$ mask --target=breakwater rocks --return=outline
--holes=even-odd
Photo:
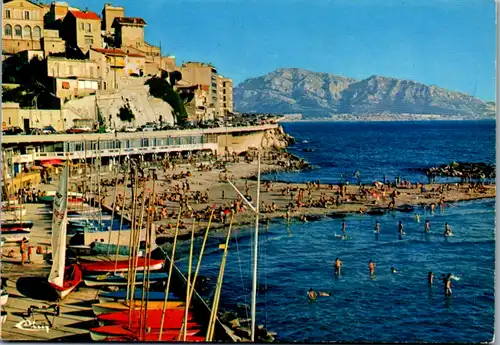
[[[418,171],[423,172],[426,176],[430,178],[437,177],[459,177],[463,180],[474,179],[495,178],[495,165],[486,163],[453,162],[450,164],[446,164],[436,167],[424,168],[410,169],[413,171]]]

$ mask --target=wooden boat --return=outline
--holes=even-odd
[[[92,304],[92,309],[95,315],[99,315],[101,314],[129,310],[130,306],[124,302],[109,302],[105,303]],[[148,304],[148,309],[159,309],[163,308],[164,301],[149,301]],[[184,307],[184,302],[180,301],[167,301],[167,309],[182,307]],[[134,300],[134,308],[140,308],[143,303],[139,300]]]
[[[8,234],[6,234],[2,233],[1,241],[5,243],[16,243],[21,242],[25,237],[29,242],[29,234],[28,234],[24,231],[20,232],[18,231],[16,232],[12,232]]]
[[[43,196],[39,196],[38,199],[39,203],[51,204],[54,200],[54,196],[52,195],[47,195]]]
[[[343,218],[347,217],[347,213],[343,212],[334,212],[327,214],[328,217],[333,218]]]
[[[8,216],[12,217],[19,218],[26,215],[26,208],[18,208],[14,209],[10,208],[2,208],[1,213],[3,218],[4,217]]]
[[[7,321],[8,314],[7,311],[2,310],[1,313],[0,321],[2,325],[3,324]]]
[[[125,300],[127,294],[127,290],[121,290],[114,292],[103,292],[98,295],[100,303],[115,301],[120,301]],[[164,301],[165,297],[165,292],[153,291],[148,291],[148,301]],[[136,289],[134,293],[134,299],[141,299],[142,295],[142,288],[140,289]],[[168,301],[177,301],[180,299],[173,293],[169,293]]]
[[[80,268],[76,263],[65,267],[66,253],[67,217],[67,206],[69,171],[69,166],[67,161],[60,179],[59,187],[54,200],[53,207],[52,236],[51,242],[52,246],[52,265],[48,280],[50,286],[54,288],[60,299],[64,298],[74,290],[82,280],[82,272]]]
[[[0,297],[0,306],[2,306],[6,305],[8,301],[9,293],[7,291],[3,290],[1,290]]]
[[[1,230],[1,234],[3,235],[16,234],[22,234],[22,233],[26,234],[30,234],[31,230],[32,229],[19,227],[17,228],[3,228],[2,226]]]
[[[126,286],[128,283],[128,274],[122,275],[107,274],[105,275],[99,275],[89,276],[84,279],[85,284],[90,287],[101,286]],[[161,272],[157,273],[151,273],[149,276],[149,281],[154,282],[167,279],[169,274]],[[137,273],[136,278],[135,285],[142,285],[144,280],[144,273]]]
[[[117,261],[113,261],[85,262],[81,262],[80,265],[84,275],[89,275],[92,273],[121,272],[127,272],[129,269],[129,260],[121,260]],[[149,270],[158,270],[163,268],[164,264],[164,260],[155,260],[151,259],[149,263]],[[146,258],[139,258],[137,261],[137,271],[143,271],[146,266]]]
[[[80,268],[77,264],[73,264],[65,268],[63,287],[52,283],[49,283],[56,291],[60,299],[64,299],[68,295],[78,286],[82,279],[82,272]]]
[[[33,226],[33,221],[28,221],[22,220],[24,221],[14,220],[3,220],[0,222],[0,226],[2,230],[14,228],[18,228],[31,229]]]
[[[90,334],[93,341],[102,341],[109,337],[128,337],[134,339],[138,339],[139,335],[139,327],[132,327],[128,328],[127,325],[108,325],[106,326],[102,326],[90,329]],[[170,341],[177,340],[181,329],[168,329],[168,325],[163,325],[166,330],[162,332],[162,341]],[[151,341],[158,341],[159,335],[159,329],[152,329],[148,334],[147,340]],[[188,329],[186,333],[189,336],[193,336],[200,332],[200,328],[194,329]]]
[[[141,311],[139,308],[131,311],[122,311],[118,312],[101,314],[96,317],[100,326],[112,324],[128,324],[130,315],[132,327],[137,327],[140,325]],[[169,328],[181,328],[185,312],[184,308],[174,308],[166,310],[164,317],[163,315],[164,325],[169,325]],[[148,327],[154,328],[158,328],[161,326],[162,310],[158,309],[151,310],[147,309],[147,315]],[[188,312],[188,329],[198,325],[195,323],[189,322],[193,317],[191,312]],[[141,315],[145,315],[143,311]]]

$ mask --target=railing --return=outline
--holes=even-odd
[[[197,144],[171,145],[142,147],[118,149],[109,149],[62,152],[35,152],[31,154],[17,155],[12,158],[13,163],[31,163],[37,161],[56,159],[64,160],[68,157],[73,160],[98,157],[116,157],[126,155],[130,155],[152,153],[159,153],[183,151],[204,150],[210,150],[214,151],[218,149],[218,145],[215,143],[201,143]]]

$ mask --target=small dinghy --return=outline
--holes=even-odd
[[[8,300],[9,294],[8,292],[4,290],[0,290],[0,306],[3,306],[7,304]]]
[[[103,275],[99,275],[89,276],[84,279],[85,284],[90,287],[101,286],[126,286],[128,283],[128,274],[117,275],[113,274],[107,274]],[[155,273],[154,272],[149,274],[149,281],[154,282],[167,279],[168,277],[168,273],[161,272]],[[144,280],[144,273],[137,273],[136,276],[135,285],[142,285]]]
[[[411,205],[405,204],[403,205],[402,205],[396,208],[397,211],[404,212],[412,212],[414,211],[414,207]]]
[[[124,302],[109,302],[105,303],[98,303],[92,305],[92,309],[95,315],[100,315],[100,314],[116,312],[121,311],[127,311],[130,309],[130,305],[129,305]],[[158,309],[162,309],[165,301],[149,301],[148,304],[148,310]],[[167,301],[167,309],[177,308],[181,307],[183,308],[186,304],[182,301]],[[134,300],[134,308],[141,308],[142,302],[139,300]]]
[[[100,303],[103,303],[115,301],[124,301],[127,295],[127,290],[120,290],[115,292],[103,292],[99,294],[99,299]],[[165,301],[165,292],[161,291],[148,291],[148,301]],[[138,300],[142,298],[142,288],[140,288],[135,290],[134,297],[135,300]],[[169,293],[168,297],[168,301],[179,301],[179,297],[172,293]]]
[[[127,272],[129,269],[129,260],[109,261],[103,261],[91,262],[89,261],[80,263],[80,266],[85,276],[94,273],[121,272]],[[145,267],[147,266],[146,262],[149,262],[149,270],[158,270],[163,268],[165,260],[161,259],[162,260],[155,259],[147,260],[144,258],[139,258],[137,261],[136,271],[144,271]]]
[[[128,324],[129,320],[129,313],[132,327],[139,327],[141,315],[144,315],[144,311],[139,309],[131,311],[123,311],[98,315],[97,318],[100,326],[115,324]],[[164,321],[164,325],[169,325],[169,328],[181,328],[185,313],[185,308],[175,308],[173,309],[167,309],[163,317]],[[150,310],[148,309],[147,313],[148,327],[155,328],[159,328],[161,324],[162,315],[163,309]],[[189,322],[193,317],[190,311],[188,314],[188,329],[193,327],[197,324],[191,324],[191,327]]]
[[[34,226],[32,221],[27,221],[9,220],[3,220],[0,222],[0,226],[2,230],[6,230],[16,228],[30,229]]]
[[[93,341],[102,341],[109,337],[124,337],[134,339],[138,339],[139,335],[139,327],[128,327],[128,325],[110,325],[106,326],[103,326],[90,329],[90,334]],[[164,325],[164,330],[162,333],[162,341],[173,341],[178,339],[180,331],[180,329],[175,329],[169,328],[169,325]],[[146,336],[145,340],[152,341],[158,341],[160,328],[152,328],[150,332]],[[193,336],[200,332],[200,328],[192,329],[188,328],[186,333],[189,340],[189,336]]]

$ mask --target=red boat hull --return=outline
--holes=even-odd
[[[124,337],[139,340],[139,327],[128,327],[128,325],[110,325],[106,326],[103,326],[90,329],[91,336],[94,341],[100,341],[102,336],[102,340],[113,337]],[[180,329],[165,329],[162,333],[162,341],[168,341],[177,340],[179,336]],[[159,328],[152,329],[149,333],[144,336],[151,341],[158,341],[159,335]],[[190,324],[188,324],[187,336],[193,336],[201,330],[199,328],[195,329],[190,329]]]
[[[138,337],[131,337],[123,336],[121,337],[109,337],[104,339],[104,341],[113,342],[124,342],[139,341]],[[189,336],[189,334],[186,338],[187,343],[188,342],[205,342],[206,338],[202,336],[195,336],[197,335]],[[154,341],[158,342],[159,334],[148,334],[140,341]],[[173,341],[177,340],[177,336],[173,339],[168,339],[162,335],[162,341],[169,341],[169,340]],[[183,338],[180,340],[183,341]]]
[[[114,261],[92,261],[80,262],[80,266],[84,274],[93,273],[103,273],[115,271],[115,267],[117,272],[124,272],[128,271],[129,265],[129,260],[120,260],[116,262]],[[162,269],[165,260],[155,260],[151,259],[149,262],[149,267],[153,270]],[[137,263],[137,271],[143,271],[148,262],[147,258],[138,258]]]
[[[82,280],[83,275],[80,267],[76,264],[72,264],[72,265],[65,267],[65,277],[63,282],[63,286],[59,286],[52,283],[49,283],[56,291],[60,298],[61,299],[65,298],[68,294],[72,292]]]
[[[185,312],[185,308],[176,308],[174,309],[167,309],[164,318],[164,327],[175,328],[181,328]],[[110,324],[128,324],[129,318],[129,311],[122,311],[118,312],[102,314],[97,316],[98,321]],[[162,310],[154,309],[147,311],[147,321],[148,327],[155,328],[161,328]],[[141,310],[138,309],[131,312],[131,316],[132,328],[140,326]],[[192,319],[192,314],[188,311],[188,321]]]

